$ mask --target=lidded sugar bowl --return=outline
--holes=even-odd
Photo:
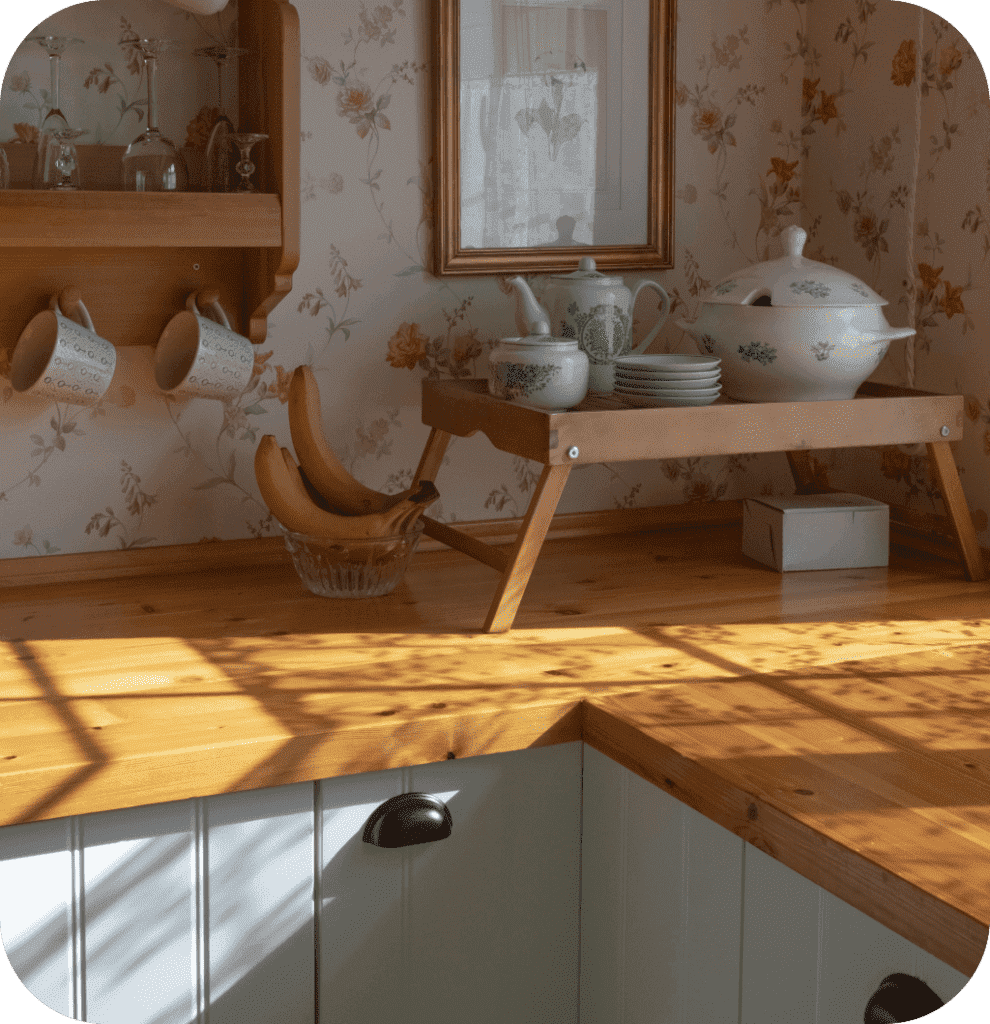
[[[589,358],[579,347],[577,340],[553,337],[547,333],[518,338],[502,338],[489,355],[488,388],[493,396],[547,412],[562,412],[582,402],[588,392]]]

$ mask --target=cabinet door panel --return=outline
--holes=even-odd
[[[73,838],[78,845],[78,818],[27,823],[0,829],[0,936],[13,969],[28,990],[43,1003],[66,1016],[72,1017],[80,999],[81,964],[74,970],[73,936],[78,937],[81,890],[73,894],[72,853]]]
[[[322,837],[317,893],[319,916],[317,933],[319,964],[319,1017],[321,1024],[348,1024],[360,1020],[403,1021],[402,999],[394,978],[399,959],[403,850],[372,848],[361,839],[367,819],[377,806],[404,789],[404,768],[324,780],[318,785],[317,824]]]
[[[413,929],[408,933],[408,985],[418,1006],[434,1006],[440,977],[454,1011],[448,1019],[498,1024],[578,1024],[581,742],[577,742],[414,767],[410,771],[413,790],[454,792],[447,802],[456,826],[450,838],[424,848],[425,856],[411,857],[412,872],[407,904]],[[420,1017],[425,1024],[436,1020],[435,1010]]]
[[[320,1021],[347,1024],[360,1020],[401,1020],[405,1024],[463,1020],[484,1024],[577,1024],[578,917],[580,789],[580,743],[573,743],[330,780],[322,782],[322,851],[320,942]],[[377,806],[399,792],[428,791],[446,801],[453,818],[452,836],[437,842],[395,849],[372,847],[361,839],[366,820]]]
[[[194,801],[182,801],[81,816],[83,852],[84,910],[85,1019],[103,1024],[185,1024],[199,1018],[201,1006],[197,997],[195,899],[196,847]]]
[[[314,863],[312,784],[306,784],[126,809],[0,829],[0,925],[13,967],[34,995],[66,1016],[106,1024],[223,1024],[312,1024],[314,1017],[313,871]]]
[[[922,979],[946,1003],[969,981],[967,977],[832,894],[823,891],[821,941],[821,983],[819,995],[819,1017],[821,1021],[861,1020],[869,999],[887,975],[895,972],[906,973]]]
[[[824,890],[747,843],[744,860],[744,877],[741,1024],[789,1024],[794,1021],[816,1022],[820,906]]]
[[[582,867],[581,1024],[609,1024],[621,1020],[628,1024],[681,1024],[685,1021],[737,1024],[739,1008],[739,960],[742,840],[587,745],[584,750]]]
[[[314,878],[313,783],[300,784],[207,797],[204,810],[208,836],[206,922],[208,940],[209,1024],[313,1024],[315,1012]]]

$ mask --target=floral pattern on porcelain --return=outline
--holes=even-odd
[[[510,400],[521,398],[528,398],[543,390],[561,371],[560,366],[552,364],[522,364],[503,362],[492,364],[492,379],[495,396]]]
[[[831,293],[831,288],[823,283],[810,280],[806,280],[798,282],[792,282],[789,287],[795,295],[806,294],[810,295],[815,298],[827,298]],[[866,295],[867,293],[860,288],[860,294]]]
[[[619,306],[606,303],[595,305],[587,314],[581,311],[575,301],[567,307],[568,320],[561,325],[561,336],[576,340],[593,365],[603,366],[613,362],[615,356],[626,354],[630,349],[630,318]]]
[[[747,363],[754,360],[763,366],[771,364],[777,359],[777,349],[754,341],[747,346],[739,346],[738,351],[743,360]],[[714,343],[709,351],[714,351]]]

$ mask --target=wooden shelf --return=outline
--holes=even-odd
[[[0,192],[0,302],[5,310],[0,345],[12,351],[26,323],[49,304],[52,294],[77,286],[100,334],[116,346],[154,346],[171,316],[183,308],[190,292],[214,288],[233,326],[257,345],[266,340],[268,315],[289,291],[299,258],[300,45],[298,15],[288,0],[241,0],[238,12],[238,40],[254,57],[238,62],[238,123],[242,131],[263,131],[268,137],[254,156],[258,167],[253,179],[261,193],[245,195],[197,192],[141,193],[117,191],[122,146],[79,146],[79,155],[89,189],[74,193],[43,192],[21,187]],[[29,180],[31,146],[4,144],[17,185]]]
[[[97,247],[280,247],[282,243],[282,222],[280,198],[276,194],[143,193],[92,191],[65,193],[24,190],[0,191],[0,247],[88,248]]]

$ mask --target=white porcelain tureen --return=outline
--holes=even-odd
[[[891,328],[881,309],[888,302],[853,275],[828,265],[802,257],[808,233],[795,225],[783,231],[786,254],[780,259],[750,266],[733,273],[713,288],[694,323],[676,322],[693,337],[700,352],[720,357],[723,395],[743,402],[850,400],[883,359],[891,342],[915,335],[914,328]]]

